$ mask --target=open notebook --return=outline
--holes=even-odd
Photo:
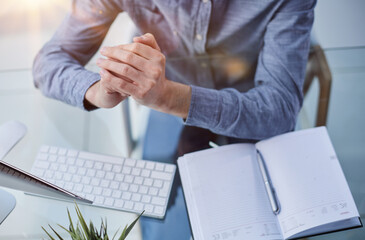
[[[347,183],[325,127],[320,127],[285,134],[261,141],[255,144],[234,144],[188,154],[178,159],[178,164],[192,230],[195,240],[212,240],[225,239],[229,240],[254,239],[290,239],[303,237],[362,226],[357,209]],[[261,152],[263,158],[280,206],[279,214],[274,214],[267,193],[257,159],[257,149]]]

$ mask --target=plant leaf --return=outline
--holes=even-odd
[[[41,228],[43,229],[43,230],[48,236],[51,240],[57,240],[52,236],[51,236],[49,232],[42,226]]]
[[[129,228],[127,224],[123,231],[121,236],[120,236],[119,240],[124,240],[128,235],[133,228],[134,226],[140,218],[145,211],[144,211],[130,224]]]

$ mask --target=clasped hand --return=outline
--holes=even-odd
[[[188,113],[190,102],[191,90],[189,86],[173,82],[165,78],[165,58],[152,34],[146,34],[140,37],[134,38],[134,43],[112,47],[103,47],[100,52],[105,58],[98,58],[97,65],[101,68],[100,73],[102,79],[90,87],[85,96],[88,101],[97,107],[110,108],[115,106],[129,96],[133,97],[139,103],[156,110],[176,115],[182,117],[186,117]]]

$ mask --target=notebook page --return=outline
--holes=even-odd
[[[281,206],[281,211],[278,216],[278,220],[285,238],[308,229],[324,224],[353,217],[359,216],[358,212],[348,186],[325,127],[321,127],[286,134],[263,141],[256,144],[257,149],[259,149],[264,157]]]
[[[271,209],[264,187],[262,178],[258,169],[255,146],[251,144],[235,144],[227,146],[206,150],[186,155],[178,160],[179,167],[190,220],[195,240],[207,239],[212,240],[222,239],[231,240],[254,239],[282,239],[277,226],[276,219]]]

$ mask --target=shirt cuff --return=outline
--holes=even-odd
[[[189,125],[204,128],[212,129],[216,127],[219,121],[219,116],[221,104],[220,103],[220,99],[219,95],[218,90],[199,87],[197,86],[191,86],[192,92],[191,99],[188,116],[185,122],[186,125]]]
[[[81,72],[77,75],[77,79],[81,79],[77,81],[76,80],[74,86],[71,91],[71,96],[73,96],[75,102],[72,104],[84,110],[90,110],[90,108],[86,108],[85,104],[84,106],[84,101],[86,92],[93,84],[101,79],[100,75],[98,73],[92,72],[86,70]]]

